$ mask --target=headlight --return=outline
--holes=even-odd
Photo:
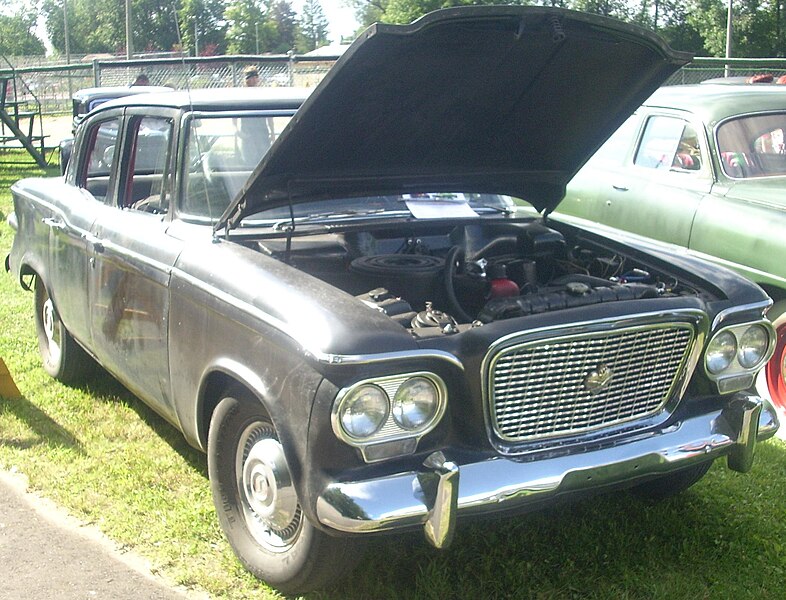
[[[705,366],[707,374],[716,384],[720,393],[727,394],[746,389],[753,385],[758,370],[762,368],[773,352],[776,336],[771,324],[765,320],[728,326],[719,331],[708,344],[705,355]]]
[[[387,395],[380,387],[372,384],[368,384],[357,387],[344,398],[339,410],[339,419],[343,430],[351,437],[357,439],[362,439],[370,437],[382,427],[388,418],[389,402]]]
[[[355,383],[339,391],[331,410],[331,422],[334,433],[342,441],[359,449],[365,461],[370,463],[414,453],[421,438],[435,429],[444,415],[447,404],[447,388],[443,380],[434,373],[422,371],[366,379]]]
[[[723,331],[712,340],[707,348],[706,357],[706,363],[708,371],[713,374],[717,374],[729,367],[737,352],[737,342],[734,334],[729,331]]]
[[[430,380],[424,377],[414,377],[404,382],[399,388],[394,397],[392,412],[395,422],[405,430],[415,430],[427,424],[436,414],[439,404],[439,393],[435,384]]]
[[[738,360],[741,365],[746,368],[752,368],[757,366],[762,360],[768,351],[770,340],[767,330],[761,325],[753,325],[744,332],[739,341],[739,347],[737,351]]]

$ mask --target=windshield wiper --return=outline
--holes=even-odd
[[[293,224],[312,223],[318,223],[346,219],[376,215],[386,213],[398,215],[401,214],[409,214],[409,211],[390,211],[383,208],[378,209],[362,210],[348,210],[331,213],[317,213],[296,217],[292,219],[282,219],[276,222],[272,225],[272,229],[279,231],[285,230]]]

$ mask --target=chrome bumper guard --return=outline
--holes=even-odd
[[[724,409],[683,420],[669,427],[628,438],[623,443],[595,451],[525,462],[502,457],[461,465],[446,459],[442,452],[435,452],[424,461],[424,471],[401,473],[382,478],[353,482],[335,482],[325,488],[317,501],[317,517],[322,524],[341,532],[367,533],[422,526],[429,542],[437,548],[446,547],[452,539],[457,514],[482,513],[517,507],[562,493],[635,480],[642,476],[663,473],[726,454],[729,468],[746,473],[752,466],[756,443],[774,436],[779,425],[775,410],[769,402],[756,396],[735,394]]]

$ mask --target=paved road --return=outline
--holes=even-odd
[[[28,600],[32,598],[56,598],[60,600],[188,600],[207,599],[206,595],[179,589],[152,575],[142,559],[129,553],[121,553],[93,527],[81,525],[51,503],[26,492],[24,479],[0,470],[0,597],[4,600]]]

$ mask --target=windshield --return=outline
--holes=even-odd
[[[233,116],[219,115],[215,116],[205,115],[190,119],[188,125],[180,210],[182,216],[199,220],[214,220],[222,214],[290,120],[292,115],[242,114]]]
[[[717,139],[721,165],[727,176],[734,178],[756,178],[786,175],[786,150],[784,136],[786,129],[786,111],[759,115],[747,116],[726,121],[717,129]]]
[[[390,216],[413,217],[422,219],[437,218],[467,218],[490,212],[505,212],[513,209],[514,204],[510,197],[492,194],[434,193],[360,197],[300,203],[293,205],[291,214],[288,206],[269,209],[244,218],[241,226],[272,226],[287,227],[293,220],[297,223],[312,223],[329,222],[337,219],[346,220],[365,218],[371,216]]]

